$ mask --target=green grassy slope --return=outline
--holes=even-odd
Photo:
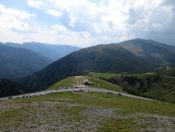
[[[119,77],[122,75],[119,73],[100,73],[90,72],[89,75],[90,76],[97,78],[109,79],[113,77]]]
[[[82,85],[85,79],[87,79],[93,84],[90,86],[100,88],[104,88],[113,90],[118,91],[122,91],[122,88],[119,86],[103,80],[95,78],[96,77],[84,76],[71,76],[73,77],[69,77],[58,82],[50,86],[48,89],[53,89],[61,87],[67,87],[79,85]]]
[[[147,75],[151,75],[154,73],[125,73],[127,72],[119,73],[101,73],[91,72],[87,75],[97,78],[106,79],[114,78],[112,77],[116,78],[120,78],[121,76],[122,75],[133,76],[133,75],[141,77],[145,77]]]
[[[62,80],[56,83],[55,83],[49,87],[49,89],[53,89],[61,87],[69,87],[82,84],[84,80],[85,77],[83,76],[71,76],[73,77],[69,77]]]
[[[146,92],[145,92],[144,96],[145,95],[149,97],[161,100],[170,102],[175,103],[175,77],[164,76],[160,76],[161,80],[158,82],[151,85],[150,89]]]
[[[103,73],[90,73],[90,77],[91,76],[98,78],[111,82],[119,85],[124,88],[122,89],[132,94],[135,94],[141,96],[145,96],[151,98],[169,102],[175,103],[175,77],[174,75],[175,69],[173,68],[170,69],[168,69],[157,71],[155,72],[157,73],[151,73],[133,74],[128,74],[124,73],[120,74],[116,73],[117,74]]]
[[[175,105],[168,103],[156,101],[148,101],[136,99],[120,96],[115,96],[107,94],[97,93],[78,93],[64,92],[62,93],[58,93],[42,96],[23,99],[19,99],[8,101],[0,101],[1,108],[0,109],[0,129],[3,131],[35,131],[39,130],[48,131],[98,131],[128,131],[130,132],[151,130],[154,131],[162,128],[162,130],[173,130],[174,125],[173,123],[175,116]]]
[[[157,70],[158,74],[165,76],[170,76],[175,77],[175,68],[167,68],[169,69],[163,69],[158,71]]]
[[[117,91],[123,91],[121,87],[118,85],[105,81],[101,79],[93,78],[95,77],[88,77],[90,76],[86,77],[92,82],[92,86],[99,88],[103,88],[112,90]]]
[[[61,92],[63,93],[59,93],[51,94],[43,96],[35,97],[24,99],[16,99],[15,101],[18,103],[25,103],[35,101],[48,101],[46,100],[55,101],[64,101],[77,104],[93,105],[94,106],[106,108],[118,108],[119,111],[123,114],[127,114],[135,112],[142,112],[151,114],[155,114],[167,116],[175,117],[175,106],[174,104],[158,101],[149,101],[137,99],[121,96],[116,96],[107,94],[99,93],[79,93],[65,92]],[[86,100],[86,98],[89,98],[89,100]],[[91,99],[88,97],[92,97]]]

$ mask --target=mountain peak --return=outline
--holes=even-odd
[[[38,88],[42,88],[38,90],[41,90],[54,83],[66,77],[71,76],[82,74],[93,71],[96,72],[130,72],[145,71],[149,71],[153,69],[154,65],[147,61],[135,55],[127,50],[116,44],[110,44],[106,45],[99,45],[86,48],[80,50],[72,53],[55,62],[50,65],[45,69],[29,77],[24,79],[22,83],[31,85],[28,87]],[[35,86],[32,85],[35,84]]]

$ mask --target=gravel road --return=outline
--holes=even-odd
[[[49,94],[61,92],[90,92],[105,93],[111,94],[113,95],[124,96],[132,98],[147,100],[152,101],[154,100],[148,98],[142,97],[137,96],[125,93],[119,92],[112,90],[105,89],[101,88],[97,88],[86,86],[82,86],[84,87],[75,87],[71,88],[73,87],[65,88],[60,88],[53,90],[47,90],[38,92],[25,94],[14,96],[2,98],[0,98],[0,100],[12,99],[13,97],[13,99],[20,98],[26,98],[36,96],[46,95]]]

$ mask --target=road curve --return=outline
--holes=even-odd
[[[55,93],[62,92],[90,92],[105,93],[111,94],[113,95],[124,96],[132,98],[147,100],[152,101],[154,100],[148,98],[142,97],[137,96],[125,93],[119,92],[112,90],[105,89],[101,88],[87,87],[86,85],[86,87],[70,88],[58,89],[60,88],[53,90],[47,90],[38,92],[25,94],[13,96],[2,98],[0,98],[0,100],[12,99],[23,98],[27,98],[35,96],[39,96],[44,95]]]

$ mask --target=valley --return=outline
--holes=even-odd
[[[1,65],[0,72],[0,78],[6,79],[17,80],[20,78],[24,77],[30,74],[32,74],[44,68],[52,62],[48,59],[49,58],[44,57],[37,53],[33,52],[32,51],[21,48],[10,47],[2,44],[0,42],[0,67]]]
[[[28,94],[19,95],[6,98],[2,98],[0,101],[1,108],[0,109],[0,126],[1,130],[6,131],[76,131],[122,131],[129,131],[133,132],[138,131],[173,131],[175,127],[175,105],[173,104],[160,101],[132,95],[128,94],[119,86],[98,78],[92,77],[92,75],[97,76],[102,75],[102,73],[98,74],[91,73],[91,77],[89,76],[73,76],[62,80],[50,86],[47,90],[39,92]],[[84,85],[85,80],[88,80],[92,85]],[[117,74],[104,74],[103,72],[104,76],[109,77]]]
[[[0,132],[175,132],[175,27],[175,0],[0,0]]]
[[[44,69],[45,68],[50,64],[55,61],[74,51],[79,50],[79,49],[80,48],[71,46],[63,45],[57,45],[41,43],[34,43],[36,42],[30,43],[21,44],[17,43],[1,43],[0,41],[0,67],[1,65],[0,72],[0,78],[13,80],[17,80],[26,76],[34,73]]]
[[[174,90],[175,82],[174,55],[174,51],[171,51],[169,46],[158,44],[155,42],[151,41],[151,45],[147,44],[147,48],[137,51],[138,47],[138,43],[150,43],[150,40],[143,40],[138,39],[134,40],[130,40],[131,45],[128,49],[128,41],[124,43],[123,47],[117,44],[100,45],[81,49],[71,53],[56,61],[50,64],[43,69],[37,72],[13,81],[6,79],[0,79],[0,86],[1,93],[0,104],[0,130],[5,131],[66,131],[92,131],[101,132],[112,131],[110,132],[121,131],[137,132],[144,131],[173,131],[175,128],[175,88]],[[167,49],[167,55],[162,54],[162,58],[157,58],[151,54],[157,50],[157,54],[161,54],[161,51]],[[147,50],[149,45],[154,51]],[[9,45],[13,47],[17,45]],[[17,49],[22,49],[18,47]]]

